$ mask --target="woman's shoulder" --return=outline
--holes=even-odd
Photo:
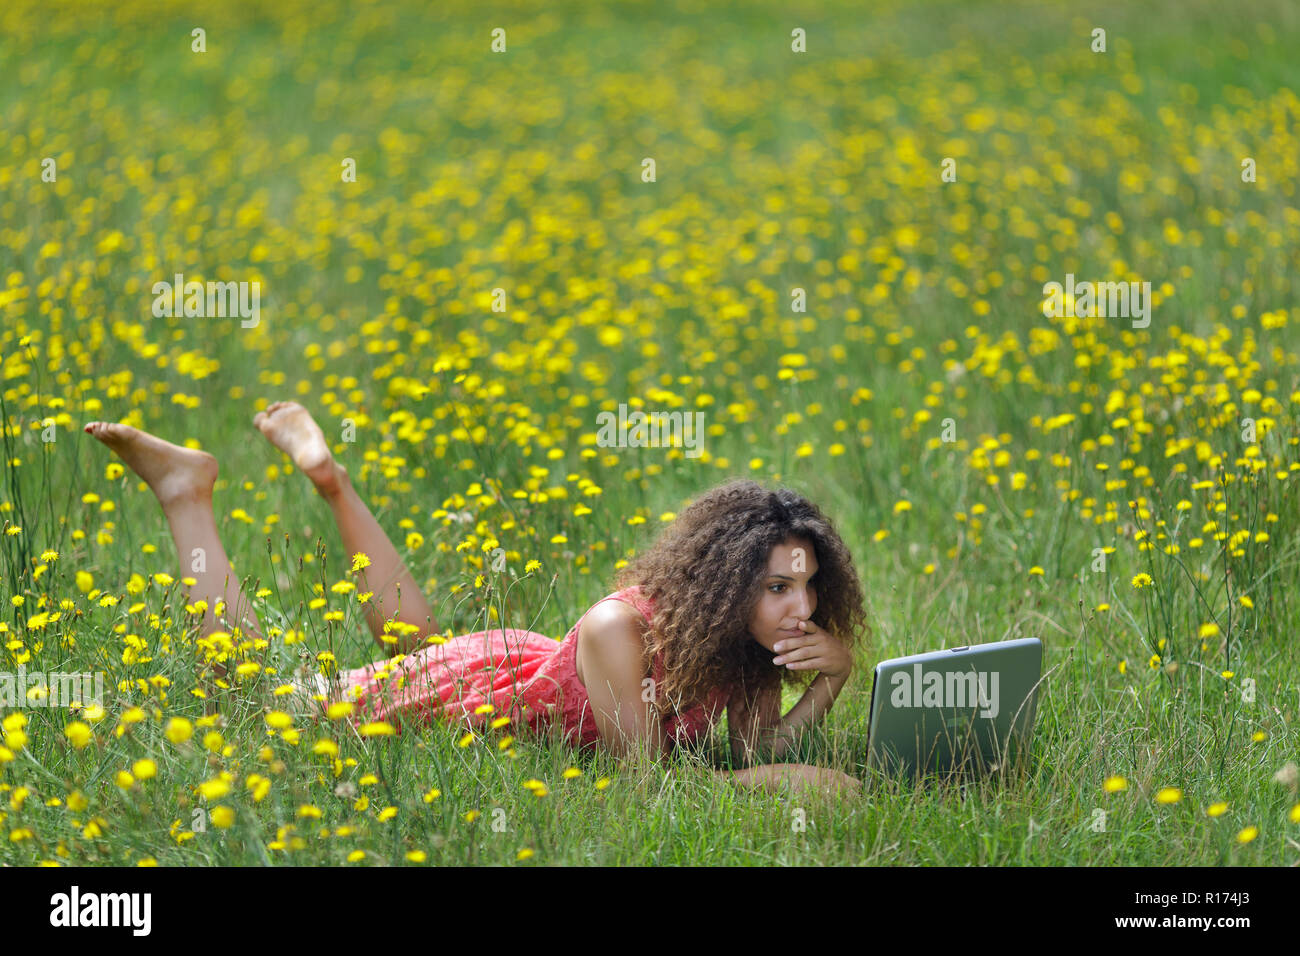
[[[645,592],[641,585],[633,585],[612,592],[596,604],[611,608],[611,612],[625,616],[630,619],[644,619],[647,623],[653,615],[654,603]]]
[[[602,627],[614,621],[619,625],[629,625],[643,630],[649,623],[650,609],[640,594],[633,588],[624,588],[607,595],[591,605],[576,624],[574,630],[575,636],[580,640],[583,635],[588,632],[593,621],[599,622]]]

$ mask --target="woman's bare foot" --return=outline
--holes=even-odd
[[[176,445],[133,427],[121,424],[96,421],[84,425],[84,431],[105,444],[151,488],[165,510],[175,505],[193,502],[210,501],[218,470],[217,460],[209,453]]]
[[[322,431],[306,408],[293,401],[280,401],[272,404],[254,417],[254,424],[272,444],[290,456],[295,466],[310,479],[322,495],[329,496],[340,491],[346,472],[334,460]]]

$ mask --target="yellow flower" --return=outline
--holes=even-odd
[[[390,723],[382,721],[364,723],[360,729],[361,735],[367,737],[385,735],[394,735],[396,732],[394,727]]]
[[[227,806],[221,805],[212,809],[210,813],[210,818],[213,825],[219,829],[225,829],[230,827],[235,822],[236,816],[234,810]]]
[[[269,791],[271,783],[270,779],[259,774],[254,773],[249,775],[246,779],[245,784],[246,788],[250,790],[254,803],[259,802],[266,796]]]
[[[381,822],[385,822],[393,818],[398,812],[396,807],[389,806],[381,810],[377,816],[378,820]]]
[[[115,782],[118,787],[124,789],[129,789],[135,781],[132,775],[128,772],[124,770],[118,772],[115,777]]]
[[[1300,824],[1300,802],[1292,806],[1288,814],[1288,819],[1293,823]]]
[[[1126,790],[1128,785],[1125,778],[1121,776],[1111,776],[1106,778],[1103,784],[1103,789],[1108,793]]]
[[[1260,832],[1256,826],[1247,826],[1240,831],[1236,837],[1237,841],[1242,844],[1248,843],[1254,840]]]
[[[1217,623],[1211,622],[1200,625],[1198,636],[1202,639],[1207,639],[1219,635],[1221,632]]]
[[[1138,574],[1133,577],[1131,583],[1133,588],[1140,589],[1153,584],[1153,580],[1150,575],[1144,572]]]
[[[93,733],[86,723],[79,721],[74,721],[64,728],[65,735],[76,749],[82,749],[93,741]]]
[[[460,738],[457,745],[461,748],[468,747],[475,739],[473,732],[468,732]]]
[[[334,720],[345,718],[353,713],[355,706],[352,702],[344,701],[330,703],[326,710],[326,715],[329,719]]]
[[[220,751],[224,744],[224,738],[218,731],[210,731],[203,737],[203,744],[205,748],[211,752],[216,753]]]
[[[605,789],[611,782],[610,778],[604,777],[597,781],[595,785],[596,789],[601,790]]]
[[[1183,795],[1181,790],[1177,788],[1165,787],[1158,791],[1155,796],[1156,803],[1165,804],[1172,804],[1181,801]]]
[[[472,810],[466,812],[463,816],[464,821],[472,823],[480,815],[478,810]]]
[[[407,853],[405,857],[407,861],[417,863],[424,863],[427,859],[427,854],[421,850],[412,850]]]
[[[519,850],[516,856],[516,860],[524,860],[534,856],[534,851],[528,848],[524,848]]]
[[[566,779],[571,779],[577,777],[582,776],[582,771],[576,767],[570,767],[565,770],[562,775]]]
[[[423,802],[427,803],[431,803],[432,801],[440,796],[440,789],[434,788],[423,794]]]
[[[1220,816],[1226,811],[1228,806],[1226,802],[1216,802],[1207,807],[1206,812],[1209,817],[1216,817]]]
[[[190,739],[193,733],[193,725],[188,719],[181,717],[173,717],[168,722],[164,730],[164,735],[171,743],[179,745]]]
[[[140,780],[146,780],[155,777],[157,772],[157,764],[151,759],[145,758],[136,761],[132,767],[132,771],[135,777]]]
[[[313,753],[319,755],[325,755],[331,758],[338,757],[339,749],[335,742],[326,738],[321,738],[313,746]]]
[[[370,559],[363,553],[358,553],[353,555],[352,562],[350,569],[350,573],[354,573],[371,565]]]
[[[1226,670],[1221,673],[1221,677],[1226,680],[1231,680],[1235,676],[1235,672],[1230,670]]]
[[[474,713],[477,715],[493,713],[495,709],[493,705],[489,704],[482,704],[475,708]]]
[[[1267,739],[1267,733],[1261,730],[1254,733],[1251,738],[1252,742],[1261,742]]]
[[[321,815],[320,809],[313,805],[309,804],[305,804],[298,807],[296,814],[298,818],[308,818],[319,819]]]
[[[216,778],[203,782],[198,787],[199,793],[206,799],[210,801],[221,798],[229,792],[230,788],[229,782],[223,778]]]
[[[1036,565],[1031,567],[1028,573],[1029,575],[1034,576],[1034,575],[1041,576],[1045,575],[1045,570],[1041,567]]]
[[[292,726],[293,720],[292,716],[285,712],[279,711],[271,711],[266,715],[265,720],[268,726],[274,729],[283,730]]]
[[[365,851],[357,849],[348,854],[347,858],[347,862],[351,862],[353,863],[361,861],[365,858]]]

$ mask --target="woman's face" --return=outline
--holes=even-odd
[[[749,635],[771,652],[776,642],[799,635],[798,622],[810,619],[817,607],[817,597],[815,576],[819,570],[812,541],[800,538],[793,538],[772,548],[762,585],[762,594],[748,625]]]

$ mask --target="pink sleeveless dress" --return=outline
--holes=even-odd
[[[397,726],[426,724],[434,718],[457,721],[481,729],[500,716],[512,717],[511,729],[518,731],[523,724],[539,735],[557,726],[563,736],[583,749],[597,746],[599,733],[585,689],[575,669],[578,631],[590,607],[559,643],[546,635],[525,630],[480,631],[454,637],[441,645],[427,645],[395,664],[383,660],[339,674],[345,699],[357,703],[354,721],[383,720]],[[668,719],[663,726],[670,741],[681,743],[697,739],[721,714],[731,694],[728,688],[717,688],[705,702]],[[632,605],[650,622],[654,604],[637,585],[614,592],[596,603],[616,598]],[[663,662],[657,657],[652,673],[657,681],[662,680]],[[484,703],[496,709],[484,714],[474,713]]]

